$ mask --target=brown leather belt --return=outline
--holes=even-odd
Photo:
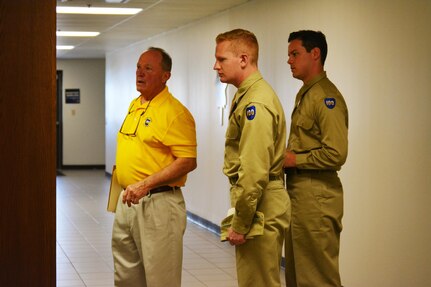
[[[169,191],[175,191],[175,190],[180,188],[176,186],[174,187],[166,185],[162,186],[160,186],[156,188],[150,190],[149,195],[152,194],[153,194]]]

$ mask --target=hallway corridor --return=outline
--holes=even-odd
[[[111,251],[111,233],[113,218],[113,214],[106,211],[107,193],[110,181],[103,170],[66,170],[63,176],[57,176],[57,286],[61,287],[66,286],[80,287],[85,286],[101,286],[108,287],[113,286],[113,265]],[[218,236],[188,220],[187,228],[184,239],[184,253],[182,287],[232,287],[237,286],[234,253],[234,249],[229,244],[220,242]]]

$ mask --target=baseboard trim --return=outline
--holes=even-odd
[[[105,165],[63,165],[61,169],[59,170],[83,170],[100,169],[105,169]]]
[[[189,211],[187,211],[187,218],[192,222],[202,227],[219,236],[220,236],[220,226],[211,222],[211,221],[205,219]]]

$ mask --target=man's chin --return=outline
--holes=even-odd
[[[292,73],[292,77],[296,79],[301,80],[301,78],[298,74],[294,73]]]
[[[220,77],[219,80],[221,83],[227,83],[227,79],[223,78],[225,77]]]

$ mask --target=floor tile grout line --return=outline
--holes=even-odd
[[[63,248],[58,241],[57,239],[56,241],[57,243],[61,249],[63,253],[66,257],[70,264],[73,268],[78,276],[82,283],[83,284],[86,286],[85,282],[81,276],[80,271],[79,273],[75,266],[71,261],[65,250]],[[57,261],[56,264],[57,266]],[[57,279],[58,281],[58,276]]]
[[[105,258],[97,249],[88,239],[76,225],[65,212],[61,212],[63,215],[75,229],[82,237],[92,248],[99,256],[106,265],[113,271],[109,264],[105,259]],[[78,205],[81,210],[83,209],[82,206]],[[61,243],[59,242],[58,243],[61,247]],[[71,264],[75,267],[72,261]],[[75,198],[74,201],[76,201]],[[63,247],[62,249],[64,250]],[[85,285],[85,282],[84,283]]]
[[[203,257],[197,253],[193,250],[187,247],[190,250],[197,255],[202,259],[209,263],[209,264],[214,265],[215,265],[204,257]],[[235,280],[235,279],[232,275],[228,273],[224,270],[217,266],[215,267],[218,269],[228,276],[233,280]],[[212,245],[215,245],[211,242],[208,242]],[[183,269],[188,270],[187,268],[183,267]],[[205,282],[201,282],[205,285],[206,285]],[[194,276],[193,273],[192,275]]]
[[[72,253],[66,253],[65,250],[72,252],[80,248],[81,243],[84,249],[88,245],[102,260],[112,272],[107,246],[104,237],[109,232],[108,224],[112,218],[103,214],[100,200],[102,188],[106,185],[105,180],[101,182],[99,173],[72,172],[69,178],[62,178],[60,185],[65,189],[59,193],[60,200],[66,209],[58,209],[59,217],[63,217],[64,224],[61,237],[57,242],[59,249],[64,253],[65,263],[70,264],[84,286],[92,286],[91,281],[98,277],[88,276],[91,272],[87,274],[86,263],[82,266],[75,266],[71,260]],[[190,255],[190,267],[185,268],[183,263],[183,270],[184,278],[190,277],[190,285],[197,286],[219,286],[223,285],[236,286],[235,267],[235,254],[230,247],[219,241],[219,234],[192,220],[187,219],[189,223],[184,238],[184,252]],[[199,273],[199,263],[208,264],[208,270]],[[77,263],[81,262],[80,256],[85,258],[85,254],[81,254],[76,254]],[[217,279],[226,284],[217,285]],[[104,286],[113,286],[110,282]],[[90,261],[87,268],[92,268]],[[214,275],[209,271],[214,268]],[[223,278],[216,278],[218,273]],[[94,223],[101,228],[96,229]],[[86,219],[91,223],[86,225]],[[87,285],[84,279],[89,280]],[[187,287],[187,282],[182,285]],[[81,274],[78,270],[85,272]],[[197,267],[193,271],[193,266]]]

